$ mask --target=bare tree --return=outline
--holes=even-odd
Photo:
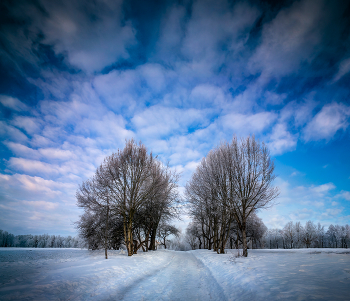
[[[82,236],[86,238],[92,248],[98,248],[99,242],[95,239],[98,237],[104,240],[105,254],[105,258],[108,259],[108,229],[110,209],[109,194],[103,175],[103,166],[100,166],[97,170],[94,177],[92,179],[82,183],[77,192],[76,195],[78,206],[87,210],[78,223],[78,227]]]
[[[318,222],[316,231],[317,241],[317,247],[322,248],[324,247],[325,232],[324,227],[325,226],[323,226],[319,223]]]
[[[157,227],[162,216],[170,215],[175,211],[170,209],[178,198],[177,189],[177,182],[179,177],[175,172],[171,172],[168,166],[165,166],[150,153],[142,143],[136,144],[134,140],[128,140],[126,144],[125,148],[107,157],[97,170],[94,177],[82,184],[77,193],[78,205],[91,212],[98,215],[102,212],[105,214],[105,225],[104,229],[106,257],[107,259],[108,236],[110,232],[108,227],[111,216],[119,216],[123,227],[124,240],[129,256],[135,254],[139,248],[144,246],[146,239],[148,247],[148,237],[154,233],[154,242]],[[143,229],[144,237],[142,237],[142,230]]]
[[[250,238],[252,242],[252,248],[256,247],[257,248],[262,246],[262,239],[267,230],[267,228],[263,222],[262,219],[257,216],[255,212],[254,212],[249,215],[249,216],[247,220],[247,237],[251,237]]]
[[[248,218],[251,214],[259,209],[266,208],[272,205],[272,201],[278,196],[278,189],[272,186],[273,180],[275,179],[274,170],[274,164],[270,157],[267,147],[262,142],[261,144],[253,137],[250,136],[239,141],[234,137],[231,143],[222,143],[216,148],[209,152],[207,156],[203,158],[192,177],[186,186],[186,195],[191,205],[191,214],[203,227],[202,234],[206,233],[204,225],[207,222],[210,234],[206,236],[211,240],[213,237],[214,250],[220,253],[224,253],[224,249],[228,239],[232,222],[234,219],[242,235],[243,249],[243,256],[247,256],[247,222]]]
[[[303,241],[306,245],[308,249],[316,239],[317,238],[316,227],[312,221],[307,221],[305,225],[304,230],[304,231]]]
[[[185,238],[186,240],[189,244],[192,250],[195,250],[197,245],[198,239],[198,232],[197,234],[198,229],[196,225],[195,224],[191,222],[187,227],[186,230],[186,234]]]
[[[159,238],[161,245],[163,245],[166,250],[167,248],[166,242],[168,237],[171,235],[175,235],[173,236],[178,237],[180,233],[180,231],[174,226],[163,223],[161,224],[160,224],[157,230],[157,237]]]
[[[271,160],[268,148],[264,144],[257,141],[253,135],[239,141],[234,137],[231,143],[225,145],[226,164],[229,170],[229,188],[231,209],[240,229],[242,233],[243,245],[243,256],[247,257],[247,240],[246,235],[247,219],[251,213],[259,209],[266,208],[272,205],[272,201],[279,195],[278,188],[271,186],[275,178],[274,171],[274,162]]]
[[[212,243],[215,252],[224,253],[224,249],[229,236],[229,232],[230,226],[233,220],[233,215],[230,209],[228,189],[228,175],[222,152],[222,147],[221,146],[211,151],[201,162],[191,179],[186,186],[186,195],[191,205],[191,214],[197,222],[201,224],[202,230],[203,240],[208,239],[208,249],[211,249]]]
[[[304,233],[304,229],[300,222],[299,221],[295,223],[295,230],[296,240],[296,244],[297,248],[300,248],[302,243]]]
[[[293,244],[295,240],[296,235],[295,230],[295,229],[294,225],[292,221],[290,221],[284,226],[283,230],[283,234],[285,238],[286,242],[288,242],[290,245],[291,250],[293,248]]]

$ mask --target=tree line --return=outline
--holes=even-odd
[[[0,230],[0,247],[18,247],[41,248],[77,248],[84,247],[84,241],[78,237],[54,235],[42,234],[44,235],[16,235],[9,233],[6,231]]]
[[[254,214],[249,217],[247,224],[247,238],[249,242],[249,248],[254,249],[288,249],[311,248],[348,248],[350,245],[350,227],[347,223],[345,226],[341,225],[335,225],[331,224],[327,229],[319,223],[316,224],[312,221],[307,221],[304,226],[299,221],[294,223],[293,221],[288,222],[282,229],[268,229],[260,218]],[[185,242],[189,245],[191,249],[204,249],[209,248],[208,244],[203,244],[203,234],[201,231],[201,225],[197,223],[191,222],[186,229]],[[229,233],[229,239],[226,243],[225,247],[231,249],[242,249],[243,243],[239,229],[234,224]]]
[[[285,225],[283,229],[271,229],[266,232],[264,239],[265,248],[269,248],[273,249],[278,248],[290,249],[299,248],[348,248],[350,245],[350,227],[348,224],[344,226],[331,224],[327,230],[319,222],[317,225],[311,221],[307,221],[304,226],[299,222],[294,223],[291,221]]]

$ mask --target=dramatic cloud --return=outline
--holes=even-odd
[[[78,0],[54,2],[48,0],[30,1],[3,2],[0,7],[0,150],[3,158],[0,162],[0,228],[17,233],[39,233],[76,234],[73,224],[79,216],[74,194],[80,183],[90,177],[106,156],[124,147],[126,138],[140,140],[165,163],[181,172],[180,192],[202,158],[221,141],[253,135],[266,143],[275,161],[281,195],[276,206],[261,215],[268,226],[281,227],[289,219],[310,219],[327,223],[350,222],[348,182],[349,174],[349,86],[350,20],[344,15],[350,4],[340,0],[331,2],[312,0],[270,2],[252,1],[164,1],[82,1]]]

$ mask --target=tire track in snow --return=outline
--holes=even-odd
[[[170,262],[166,265],[141,277],[125,288],[114,297],[110,296],[109,300],[197,300],[226,300],[223,290],[212,275],[210,271],[202,262],[189,252],[177,252],[167,251],[173,254]]]
[[[126,286],[125,286],[120,290],[117,291],[119,292],[115,295],[117,296],[113,296],[110,294],[109,293],[110,297],[109,297],[104,300],[123,300],[125,295],[131,290],[139,284],[137,283],[140,283],[144,281],[163,270],[172,263],[172,259],[175,257],[173,255],[170,259],[170,261],[164,265],[147,273],[144,273],[141,277],[137,278],[130,284]]]

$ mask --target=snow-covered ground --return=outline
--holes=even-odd
[[[159,250],[154,252],[142,253],[129,257],[122,251],[110,251],[108,260],[104,259],[103,251],[92,251],[76,249],[34,249],[0,248],[0,300],[202,300],[339,300],[350,300],[350,250],[338,249],[269,250],[249,250],[249,258],[235,258],[236,250],[228,250],[228,254],[219,255],[211,251],[205,250],[182,252]]]

